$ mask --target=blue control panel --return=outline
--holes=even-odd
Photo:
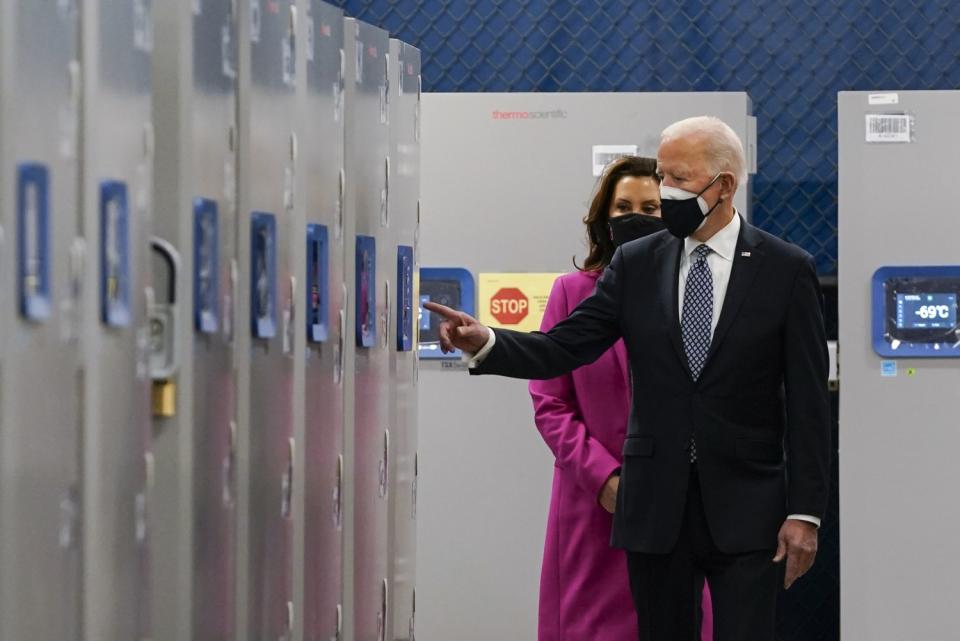
[[[958,323],[958,301],[960,297],[960,266],[887,266],[877,270],[873,276],[872,291],[872,340],[875,353],[886,358],[960,358],[960,327]]]
[[[414,310],[413,294],[414,288],[414,252],[412,246],[399,246],[397,260],[397,328],[396,347],[398,351],[406,352],[413,350],[414,336],[413,314]]]
[[[50,286],[49,171],[45,165],[24,163],[17,167],[16,211],[17,215],[17,276],[20,312],[27,319],[39,322],[49,317],[51,295]]]
[[[329,334],[328,314],[329,310],[329,264],[328,229],[325,225],[313,224],[307,224],[307,241],[306,254],[307,258],[306,319],[307,340],[311,343],[321,343],[327,341]]]
[[[355,294],[356,308],[355,312],[356,324],[356,346],[364,348],[376,347],[377,331],[376,272],[376,239],[371,236],[357,235],[356,240],[356,290]]]
[[[100,279],[101,319],[104,324],[113,327],[124,327],[130,323],[130,276],[128,188],[123,181],[105,180],[100,183],[99,203],[100,231]]]
[[[439,328],[442,318],[433,313],[424,311],[422,305],[427,302],[435,302],[464,312],[472,316],[476,315],[476,292],[474,278],[470,272],[462,268],[420,268],[420,294],[419,325],[420,334],[419,357],[423,359],[460,359],[461,355],[459,350],[446,354],[441,351],[439,339]]]
[[[251,331],[255,338],[271,338],[276,335],[277,327],[276,315],[277,303],[277,253],[276,220],[273,214],[262,212],[253,212],[251,222]]]
[[[219,325],[219,233],[218,206],[215,201],[205,198],[195,198],[194,203],[194,317],[195,327],[198,332],[209,334],[215,333]]]

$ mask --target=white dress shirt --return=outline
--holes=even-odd
[[[682,313],[686,280],[691,264],[691,256],[698,245],[705,244],[713,251],[707,256],[707,264],[711,271],[713,282],[713,311],[711,327],[711,333],[716,330],[731,275],[741,224],[740,214],[735,211],[731,221],[704,243],[688,236],[684,241],[684,247],[679,267],[679,283],[678,320],[682,320]],[[490,338],[476,354],[464,354],[463,359],[471,369],[477,367],[494,347],[496,340],[494,331],[490,331]],[[787,519],[806,521],[819,527],[822,521],[815,516],[800,514],[790,514]]]
[[[713,278],[713,311],[711,327],[711,337],[717,326],[728,286],[741,225],[740,215],[736,211],[731,221],[704,243],[688,236],[684,241],[684,248],[679,267],[679,289],[678,320],[682,320],[682,314],[686,281],[692,262],[692,254],[701,244],[706,244],[711,250],[706,259]]]

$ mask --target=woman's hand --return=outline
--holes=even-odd
[[[606,482],[600,492],[598,499],[599,503],[609,514],[615,513],[617,496],[619,485],[619,475],[612,475]]]

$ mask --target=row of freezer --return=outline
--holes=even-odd
[[[4,300],[0,323],[0,639],[340,640],[413,639],[415,599],[416,433],[420,51],[317,0],[56,0],[0,0],[0,291]]]

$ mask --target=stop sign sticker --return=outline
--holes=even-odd
[[[520,323],[529,314],[529,299],[518,288],[512,287],[500,288],[491,299],[490,306],[491,315],[500,323],[504,325],[514,325]]]

